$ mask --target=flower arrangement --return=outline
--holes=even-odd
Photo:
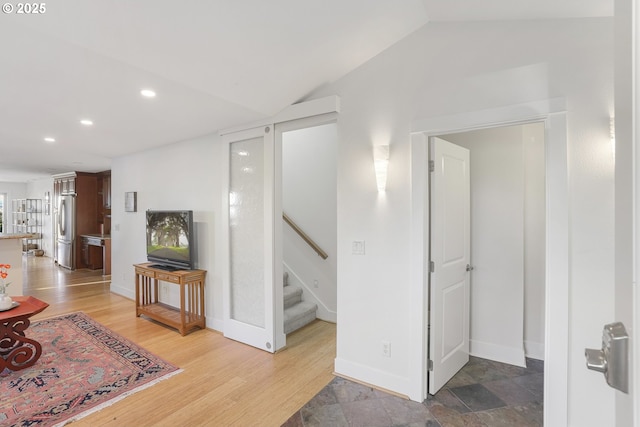
[[[0,277],[1,281],[0,286],[0,294],[5,294],[6,292],[6,287],[8,287],[11,283],[12,282],[6,283],[5,282],[5,281],[8,275],[8,271],[11,267],[11,265],[9,264],[0,264]]]

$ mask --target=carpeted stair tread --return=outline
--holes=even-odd
[[[302,301],[302,296],[303,290],[299,287],[294,285],[290,285],[283,288],[284,308],[286,309]]]

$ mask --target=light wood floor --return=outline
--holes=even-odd
[[[24,257],[24,295],[32,295],[49,303],[50,307],[32,319],[44,318],[75,311],[82,311],[101,323],[157,355],[182,368],[183,372],[71,424],[79,426],[279,426],[331,381],[335,354],[335,325],[318,320],[304,328],[289,335],[287,348],[273,355],[225,338],[220,333],[210,330],[196,331],[184,337],[176,331],[149,320],[135,317],[135,301],[110,293],[109,283],[98,273],[86,270],[73,272],[57,268],[49,257]]]

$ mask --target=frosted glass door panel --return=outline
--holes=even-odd
[[[264,162],[264,138],[255,138],[231,143],[230,148],[230,180],[229,203],[230,245],[230,279],[231,293],[230,317],[240,322],[260,327],[265,327],[265,252],[265,207]]]

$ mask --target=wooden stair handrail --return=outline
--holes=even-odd
[[[327,259],[328,257],[327,253],[319,247],[319,245],[312,240],[300,227],[296,224],[283,212],[282,216],[284,220],[303,240],[323,259]]]

